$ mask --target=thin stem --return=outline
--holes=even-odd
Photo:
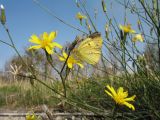
[[[7,27],[5,26],[7,25],[3,25],[4,28],[7,33],[8,36],[11,42],[11,46],[15,51],[16,53],[20,58],[24,64],[25,65],[27,66],[27,65],[23,59],[19,52],[15,46],[15,45],[9,31]],[[31,68],[30,71],[32,71]],[[28,67],[28,68],[29,68],[30,67]]]
[[[144,4],[145,3],[141,1],[143,0],[139,0],[139,1],[147,14],[156,28],[157,28],[159,34],[160,34],[160,30],[156,23],[155,19],[154,21],[154,16],[153,18],[147,9]]]
[[[76,37],[76,38],[72,44],[69,49],[68,55],[64,63],[60,72],[60,75],[64,89],[64,93],[66,97],[66,86],[65,81],[69,73],[66,72],[66,74],[64,78],[62,75],[63,71],[65,67],[70,56],[72,50],[73,50],[77,43],[78,39],[78,37]]]
[[[53,17],[60,21],[62,23],[76,30],[85,34],[87,34],[87,33],[74,26],[73,25],[66,22],[60,18],[56,16],[53,12],[53,11],[50,10],[45,6],[40,3],[39,0],[33,0],[34,4],[35,3],[41,8]]]
[[[0,40],[0,42],[9,46],[13,48],[13,46],[12,45],[8,43],[3,41],[4,40]]]
[[[95,32],[97,32],[97,30],[89,14],[84,4],[85,3],[83,3],[80,1],[83,8],[86,13],[87,17],[88,15],[89,21],[91,22],[93,29],[94,27]]]

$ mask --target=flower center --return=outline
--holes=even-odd
[[[42,40],[41,44],[42,48],[46,48],[44,47],[48,45],[48,41],[44,40]]]
[[[116,103],[119,104],[123,104],[124,100],[125,99],[121,96],[116,96],[115,99]]]
[[[68,58],[68,62],[73,64],[74,63],[76,62],[74,58],[71,56]]]

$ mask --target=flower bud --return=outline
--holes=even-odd
[[[6,21],[5,10],[3,5],[0,5],[0,13],[1,11],[0,17],[1,23],[4,25]]]
[[[105,27],[105,32],[107,40],[109,40],[109,24],[106,24]]]
[[[102,0],[102,4],[103,12],[107,12],[106,4],[105,4],[104,0]]]
[[[87,28],[91,34],[91,27],[89,23],[88,24],[88,20],[86,20],[86,24]]]
[[[76,4],[79,9],[80,5],[78,1],[79,0],[76,0]]]

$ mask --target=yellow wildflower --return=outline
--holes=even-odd
[[[135,30],[132,29],[130,24],[129,24],[125,26],[119,25],[119,28],[123,31],[125,32],[123,33],[135,33]]]
[[[132,40],[132,42],[138,42],[136,41],[144,42],[144,39],[142,35],[140,34],[138,34],[134,36]]]
[[[67,59],[67,65],[71,69],[73,68],[73,64],[76,64],[79,65],[82,68],[84,67],[83,64],[80,61],[78,61],[71,55],[68,57],[68,55],[65,53],[64,50],[62,54],[63,54],[63,56],[59,56],[59,59],[60,61],[66,61],[66,59]],[[68,59],[67,58],[68,58]]]
[[[76,14],[76,18],[80,20],[81,21],[83,19],[87,19],[87,17],[83,15],[79,12]]]
[[[44,32],[44,33],[39,36],[41,37],[39,37],[36,35],[35,34],[31,36],[30,40],[29,41],[35,44],[38,44],[30,47],[29,46],[29,50],[36,49],[40,49],[41,48],[45,50],[48,54],[53,54],[54,53],[53,49],[56,47],[62,49],[62,46],[59,44],[55,42],[52,41],[56,38],[57,34],[57,32],[52,32],[49,34],[46,32]]]
[[[133,110],[135,110],[135,107],[131,104],[127,102],[131,101],[135,101],[134,100],[136,96],[136,95],[131,96],[133,97],[128,97],[127,99],[128,93],[128,91],[125,91],[124,93],[123,87],[119,87],[116,93],[115,89],[111,86],[107,85],[106,87],[109,89],[104,91],[106,92],[106,93],[115,100],[116,104],[120,105],[124,105],[128,107]]]
[[[32,114],[27,114],[26,116],[26,120],[36,120],[36,116],[34,114],[30,115]]]

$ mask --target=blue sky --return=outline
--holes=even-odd
[[[43,10],[38,6],[31,0],[0,0],[0,4],[3,4],[5,8],[6,12],[7,21],[7,25],[9,29],[18,50],[22,52],[19,53],[23,54],[24,50],[24,48],[28,47],[30,44],[28,40],[32,34],[36,34],[38,35],[44,32],[58,31],[58,35],[55,41],[63,45],[64,44],[68,41],[73,41],[76,36],[77,35],[81,35],[82,33],[65,25],[54,18]],[[77,0],[40,0],[40,2],[51,10],[56,15],[62,19],[66,22],[71,24],[76,27],[78,27],[83,30],[85,30],[83,26],[80,25],[78,20],[75,19],[75,14],[81,10],[76,7],[75,1]],[[89,2],[87,1],[86,5],[92,19],[94,15],[94,11],[95,7],[98,11],[98,14],[97,19],[95,22],[97,26],[98,31],[103,32],[104,32],[104,27],[106,22],[107,22],[103,14],[100,0],[93,0]],[[124,8],[115,2],[112,3],[112,11],[110,8],[110,4],[108,0],[107,0],[108,14],[110,17],[115,16],[117,22],[123,24],[124,17],[123,16]],[[10,59],[15,53],[12,49],[5,45],[1,43],[0,44],[0,70],[2,70],[6,61]],[[9,42],[9,40],[7,35],[2,26],[1,24],[0,26],[0,39],[4,41]],[[128,18],[132,24],[136,24],[137,18],[133,16],[128,16]],[[136,29],[135,25],[132,27]]]

